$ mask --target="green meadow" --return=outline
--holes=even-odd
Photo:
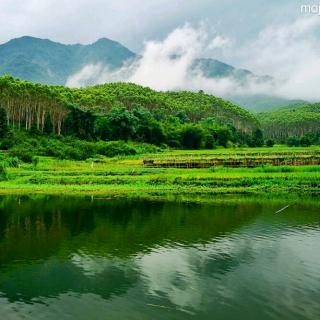
[[[246,194],[297,194],[316,195],[320,194],[320,165],[293,166],[289,165],[278,166],[264,165],[253,167],[231,167],[215,166],[207,168],[146,167],[142,159],[191,159],[198,159],[214,157],[218,155],[227,158],[235,154],[248,156],[258,153],[267,156],[271,153],[280,154],[294,153],[305,155],[318,153],[320,148],[316,147],[306,148],[289,148],[278,146],[273,148],[258,148],[224,149],[189,151],[167,151],[160,153],[135,155],[109,158],[103,157],[91,158],[83,161],[67,160],[61,160],[50,157],[39,157],[32,163],[25,163],[21,162],[15,167],[3,168],[0,194],[31,194],[76,194],[99,195],[130,195],[134,196],[153,195],[183,195]]]

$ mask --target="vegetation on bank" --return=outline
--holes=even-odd
[[[89,159],[85,161],[60,160],[49,157],[41,157],[29,164],[20,162],[5,166],[1,176],[0,193],[61,193],[65,194],[114,195],[128,194],[135,195],[196,194],[255,194],[268,193],[281,194],[293,193],[320,195],[320,166],[262,166],[254,168],[230,168],[218,167],[198,169],[158,168],[148,168],[143,165],[142,155],[127,156],[111,158],[101,157]],[[155,157],[168,157],[181,154],[183,151],[171,152],[151,155]],[[248,148],[242,151],[248,153],[257,151]],[[200,154],[204,151],[193,151],[194,155]],[[211,154],[220,151],[215,149]],[[204,152],[209,156],[209,151]],[[229,157],[226,152],[225,157]]]

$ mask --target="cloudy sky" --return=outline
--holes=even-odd
[[[195,84],[186,83],[185,70],[192,59],[201,56],[216,58],[239,67],[247,68],[258,74],[269,74],[277,79],[282,85],[278,89],[277,95],[313,99],[320,98],[317,92],[320,85],[319,75],[320,71],[320,14],[301,14],[301,5],[320,4],[311,0],[189,0],[16,0],[0,0],[0,43],[25,35],[47,38],[64,43],[91,43],[104,36],[120,42],[129,48],[145,57],[145,62],[132,80],[147,85],[151,82],[161,83],[161,71],[176,68],[176,76],[171,86],[158,89],[173,89],[182,86],[191,88]],[[174,49],[184,53],[178,65],[166,64],[168,60],[166,54],[171,54]],[[202,83],[204,87],[209,86],[226,90],[235,90],[230,83]],[[154,73],[147,73],[159,64],[160,77],[155,77]],[[256,93],[257,88],[248,88]],[[268,87],[257,91],[268,91]],[[159,58],[159,52],[165,53]],[[161,58],[162,64],[158,63]],[[196,80],[201,83],[201,79]]]
[[[268,25],[281,22],[292,22],[300,16],[300,5],[306,2],[295,0],[207,0],[67,0],[0,0],[0,7],[0,42],[4,42],[14,37],[29,35],[50,39],[65,43],[90,43],[101,37],[107,37],[119,41],[133,50],[138,51],[142,49],[144,41],[152,39],[161,39],[172,30],[186,22],[194,23],[205,22],[211,25],[212,29],[239,42],[245,41],[255,36]]]

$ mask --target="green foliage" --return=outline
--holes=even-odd
[[[82,139],[91,139],[94,135],[94,130],[96,117],[91,110],[82,110],[79,106],[73,105],[68,105],[69,112],[64,124],[64,132],[75,136]]]
[[[248,142],[249,147],[262,147],[264,144],[263,134],[261,130],[260,129],[256,129],[253,133],[253,136],[251,140],[249,140],[249,144]]]
[[[0,138],[5,138],[9,130],[8,128],[7,121],[7,116],[6,111],[5,109],[0,107]]]
[[[300,139],[298,137],[294,136],[289,136],[291,137],[288,137],[287,141],[287,145],[290,147],[295,147],[300,146]]]
[[[32,158],[32,161],[33,169],[36,170],[39,162],[39,157],[35,156]]]
[[[120,140],[154,144],[158,146],[164,144],[176,148],[196,148],[205,147],[212,148],[218,145],[225,146],[237,144],[242,145],[254,141],[251,145],[260,145],[251,134],[257,131],[259,124],[251,113],[228,101],[200,92],[159,92],[138,85],[127,83],[115,83],[86,88],[77,89],[49,86],[16,80],[9,76],[2,76],[0,80],[0,105],[8,111],[10,125],[14,131],[25,129],[33,137],[41,134],[70,136],[89,141],[101,140],[110,141]],[[49,146],[42,145],[40,151],[49,153],[60,158],[68,158],[83,159],[88,156],[81,150],[75,150],[76,146],[70,145],[65,147],[58,144],[49,142]],[[2,149],[9,149],[15,147],[9,139],[4,139],[1,144]],[[31,145],[31,150],[37,149],[37,141]],[[22,155],[22,151],[16,151],[20,157],[28,158]],[[30,102],[35,102],[34,107],[30,109]],[[95,154],[90,149],[88,154]],[[1,113],[0,115],[0,130],[1,128]]]
[[[0,181],[4,181],[8,180],[7,166],[6,162],[2,161],[0,163]]]
[[[198,125],[187,124],[182,128],[181,135],[181,143],[183,148],[188,149],[199,149],[201,146],[203,142],[204,138],[204,132],[202,128]]]
[[[309,147],[311,145],[311,141],[309,137],[307,136],[303,136],[300,140],[300,145],[303,147]]]
[[[289,139],[288,145],[301,145],[296,141],[294,141],[293,137],[300,139],[304,136],[308,136],[312,144],[319,144],[320,128],[320,103],[316,103],[314,104],[299,104],[292,106],[284,107],[268,112],[258,114],[258,119],[259,119],[266,137],[274,139],[278,142],[282,143]]]
[[[289,147],[299,147],[297,146],[307,147],[311,146],[312,142],[312,136],[308,135],[305,135],[300,138],[295,136],[293,136],[289,137],[286,142]]]
[[[133,155],[137,153],[135,149],[124,142],[122,141],[114,141],[110,142],[104,143],[101,142],[97,143],[97,153],[108,157],[112,157],[122,155],[122,156]]]
[[[106,114],[106,120],[107,128],[104,128],[109,132],[105,135],[111,140],[118,140],[116,139],[127,141],[134,136],[136,128],[137,122],[137,118],[133,114],[133,113],[128,110],[124,107],[114,107]]]
[[[34,153],[33,153],[27,149],[25,144],[21,144],[23,145],[15,146],[14,148],[10,149],[9,155],[12,157],[16,157],[22,161],[28,163],[32,163],[32,160],[34,156]]]
[[[267,139],[266,142],[266,146],[269,147],[273,147],[275,143],[276,142],[272,139]]]

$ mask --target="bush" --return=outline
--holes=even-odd
[[[300,145],[304,147],[309,147],[311,145],[311,141],[309,137],[305,136],[303,136],[300,141]]]
[[[25,147],[22,145],[20,146],[15,147],[11,149],[10,148],[9,155],[12,157],[16,157],[22,161],[26,163],[32,163],[32,160],[34,156],[34,154]]]
[[[108,157],[112,157],[120,155],[124,156],[129,155],[134,155],[137,153],[135,149],[124,142],[122,141],[114,141],[110,142],[98,142],[97,145],[97,153]]]
[[[288,137],[287,141],[287,145],[290,147],[296,147],[300,145],[300,141],[298,137],[293,136],[289,136],[291,137]]]
[[[185,125],[181,132],[181,143],[184,148],[189,149],[199,149],[201,146],[202,142],[204,138],[204,134],[203,130],[200,126],[194,125]]]
[[[0,162],[0,179],[1,181],[5,181],[8,180],[7,167],[6,163],[4,162]]]
[[[273,147],[275,143],[276,142],[272,139],[268,139],[266,142],[266,146],[269,147]]]

